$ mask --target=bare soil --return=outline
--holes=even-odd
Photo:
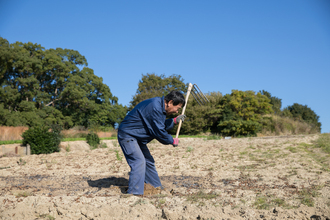
[[[0,156],[0,219],[151,219],[252,219],[319,219],[323,220],[330,219],[330,156],[313,147],[313,142],[319,135],[300,136],[252,138],[238,138],[226,140],[208,140],[200,138],[181,138],[177,148],[154,141],[148,145],[156,164],[164,189],[156,189],[149,185],[145,186],[145,196],[135,196],[126,194],[130,169],[125,160],[116,140],[103,141],[107,147],[91,150],[85,141],[67,142],[62,143],[62,152],[45,155],[35,155],[20,157],[13,155]]]

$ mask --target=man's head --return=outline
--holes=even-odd
[[[168,116],[170,114],[178,113],[178,110],[185,105],[185,101],[184,97],[181,92],[177,91],[172,91],[167,95],[166,95],[164,99],[165,101],[165,110]]]

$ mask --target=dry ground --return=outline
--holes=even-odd
[[[263,138],[244,138],[225,140],[207,140],[200,138],[182,138],[177,148],[154,141],[148,145],[154,157],[165,190],[148,189],[143,197],[124,194],[127,188],[129,167],[126,162],[116,140],[103,141],[107,147],[91,150],[84,141],[68,142],[62,143],[63,151],[48,155],[34,155],[22,157],[13,157],[5,156],[0,158],[0,219],[150,219],[260,219],[330,219],[330,157],[313,146],[313,140],[317,139],[318,135]]]

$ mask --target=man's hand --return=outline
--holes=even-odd
[[[173,119],[175,124],[179,123],[179,122],[181,119],[183,123],[186,116],[184,115],[180,115],[178,116]]]
[[[173,147],[177,147],[179,142],[179,139],[177,138],[173,138],[174,142],[173,140]]]

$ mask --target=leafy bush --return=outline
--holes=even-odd
[[[224,135],[229,136],[255,136],[257,132],[261,130],[260,120],[262,120],[262,116],[273,112],[272,106],[268,97],[259,93],[255,94],[255,91],[246,91],[232,90],[232,93],[227,95],[223,96],[219,103],[219,107],[220,111],[217,113],[219,116],[219,122],[217,126],[218,132]]]
[[[31,154],[47,154],[55,152],[59,152],[59,145],[61,141],[60,131],[60,127],[56,127],[54,126],[51,132],[50,132],[48,127],[35,126],[37,127],[32,127],[30,128],[22,134],[23,140],[23,145],[25,145],[29,144],[31,148]]]
[[[272,106],[272,108],[274,112],[274,114],[279,114],[281,113],[282,101],[281,101],[282,99],[277,98],[279,97],[271,96],[271,93],[268,92],[264,90],[261,91],[258,91],[263,95],[264,95],[269,98],[270,102],[270,103]]]
[[[189,97],[185,114],[189,117],[184,121],[179,134],[187,134],[194,135],[203,133],[208,132],[216,132],[217,128],[216,126],[218,121],[219,115],[219,109],[216,107],[222,97],[222,94],[218,92],[210,92],[205,95],[209,101],[207,104],[200,106],[194,98],[192,94]],[[175,134],[177,127],[175,127],[171,132]]]
[[[87,142],[92,148],[93,149],[97,148],[97,147],[100,143],[100,139],[96,133],[89,133],[86,138]]]
[[[256,134],[260,129],[260,124],[257,122],[253,121],[233,120],[230,120],[226,121],[220,122],[218,126],[222,133],[223,134],[226,136],[255,136]]]
[[[286,112],[289,111],[293,118],[304,121],[309,124],[313,125],[320,133],[321,129],[321,124],[319,121],[319,116],[310,108],[306,105],[302,105],[297,103],[295,103],[291,106],[288,106],[285,110]],[[287,112],[286,114],[288,114]]]

